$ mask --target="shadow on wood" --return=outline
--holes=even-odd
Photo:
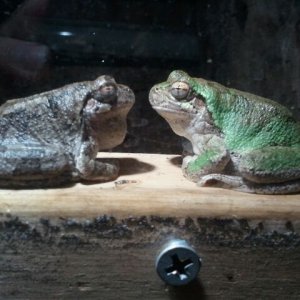
[[[204,287],[199,279],[197,279],[187,285],[178,287],[170,287],[169,291],[170,299],[173,300],[187,300],[185,299],[194,300],[202,300],[207,299],[205,292]]]
[[[155,166],[141,161],[137,159],[133,158],[118,158],[118,160],[120,164],[120,171],[119,176],[124,175],[129,175],[145,173],[153,171],[155,168]]]
[[[170,163],[178,167],[181,167],[182,163],[182,156],[177,156],[173,157],[171,160],[170,158]]]

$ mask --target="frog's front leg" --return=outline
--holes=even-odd
[[[90,141],[84,142],[81,146],[79,153],[76,159],[76,168],[77,174],[74,176],[85,180],[92,181],[108,181],[117,178],[119,171],[119,164],[117,160],[109,159],[101,160],[96,158],[97,154],[97,147],[95,143]]]
[[[111,104],[101,103],[92,98],[87,101],[82,113],[84,122],[84,131],[83,136],[80,136],[78,141],[79,149],[75,154],[76,160],[76,173],[73,177],[78,177],[85,180],[94,181],[106,181],[115,179],[118,175],[119,169],[119,165],[117,160],[100,160],[96,159],[98,151],[101,147],[99,145],[99,140],[97,130],[97,120],[101,117],[101,113],[108,112],[111,108]]]
[[[198,149],[199,149],[199,153],[192,156],[186,156],[183,160],[182,168],[184,176],[192,181],[197,182],[204,176],[208,174],[215,173],[221,173],[224,169],[230,160],[230,156],[221,138],[217,136],[213,135],[206,135],[197,140],[197,147],[193,146]]]

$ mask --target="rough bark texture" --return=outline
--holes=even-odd
[[[201,188],[183,178],[178,163],[178,157],[172,155],[111,153],[109,158],[118,157],[122,171],[117,181],[95,184],[77,184],[73,186],[57,189],[15,190],[0,190],[0,299],[151,299],[299,299],[300,261],[300,204],[298,195],[275,196],[249,194],[214,188]],[[202,258],[203,266],[197,282],[182,288],[172,288],[165,285],[156,274],[154,263],[161,246],[172,238],[184,239],[194,246]],[[109,154],[99,152],[100,156]]]
[[[299,286],[300,275],[299,268],[299,235],[292,222],[264,222],[241,220],[182,218],[164,218],[152,216],[118,220],[113,217],[101,216],[91,219],[40,219],[22,220],[10,215],[2,215],[0,226],[0,250],[1,254],[0,267],[0,295],[2,299],[174,299],[300,299]],[[161,246],[171,236],[184,238],[192,244],[202,258],[203,264],[198,280],[187,286],[180,288],[168,287],[157,277],[154,266],[155,257]]]

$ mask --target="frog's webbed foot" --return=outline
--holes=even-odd
[[[201,177],[197,184],[198,186],[203,187],[215,187],[229,189],[242,192],[262,194],[281,194],[300,193],[300,180],[294,180],[287,182],[282,183],[264,184],[259,184],[248,180],[239,176],[235,176],[220,174],[211,174]]]

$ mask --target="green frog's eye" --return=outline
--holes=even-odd
[[[190,90],[190,86],[185,82],[182,82],[178,81],[179,82],[175,82],[172,84],[170,92],[171,92],[172,96],[178,100],[180,100],[185,99],[188,95]]]

